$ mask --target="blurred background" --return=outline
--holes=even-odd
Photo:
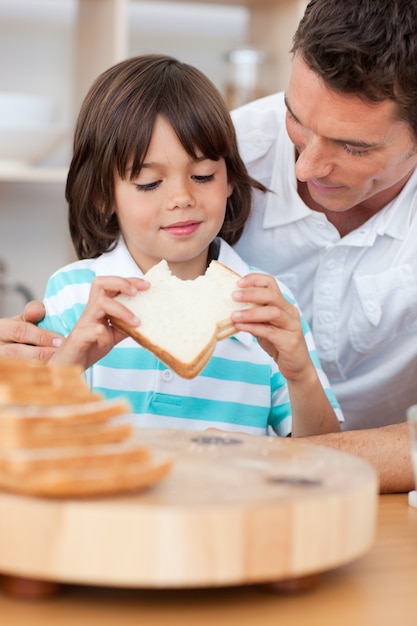
[[[94,78],[103,70],[126,57],[144,53],[167,53],[196,66],[208,75],[220,90],[231,109],[253,99],[285,88],[289,71],[291,38],[306,5],[307,0],[220,0],[197,2],[122,0],[0,0],[0,317],[18,313],[29,296],[41,299],[47,279],[51,273],[75,258],[67,231],[67,213],[64,195],[66,172],[70,157],[72,130],[81,101]]]

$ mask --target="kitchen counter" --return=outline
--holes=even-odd
[[[282,624],[286,626],[380,626],[389,625],[414,626],[417,622],[417,509],[409,506],[406,494],[379,496],[376,541],[368,553],[351,563],[320,575],[315,585],[303,591],[295,592],[274,591],[262,586],[185,590],[140,590],[71,585],[63,586],[58,594],[41,600],[20,600],[0,592],[0,614],[2,623],[9,626],[77,626],[89,623],[106,626],[118,623],[128,626],[141,624],[145,625],[194,626],[217,625],[262,626]]]

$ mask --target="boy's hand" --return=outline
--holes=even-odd
[[[239,280],[237,285],[242,289],[234,292],[234,299],[261,305],[232,312],[233,321],[238,330],[249,332],[255,336],[263,348],[277,363],[283,376],[288,380],[296,380],[304,376],[305,372],[313,369],[305,341],[298,309],[283,296],[274,277],[266,274],[251,273]]]
[[[92,282],[88,302],[74,327],[54,355],[53,361],[62,364],[76,363],[86,369],[103,357],[119,342],[127,336],[112,326],[108,319],[115,318],[119,319],[127,325],[136,326],[141,322],[133,313],[115,298],[118,294],[123,293],[128,296],[133,296],[140,290],[149,289],[150,283],[140,278],[126,278],[115,276],[98,276]]]

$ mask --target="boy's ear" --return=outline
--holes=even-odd
[[[98,192],[94,192],[92,196],[92,201],[93,205],[98,213],[100,213],[103,219],[103,220],[108,221],[113,213],[113,208],[108,216],[108,214],[107,214],[104,200],[103,199]]]

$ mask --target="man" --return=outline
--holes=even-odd
[[[406,408],[417,401],[417,116],[417,1],[403,0],[311,0],[294,37],[292,71],[286,95],[278,94],[244,106],[233,114],[242,154],[251,174],[272,190],[268,195],[256,194],[252,217],[236,249],[251,264],[281,277],[292,289],[315,335],[319,356],[344,412],[346,432],[311,439],[365,457],[379,469],[382,491],[401,491],[413,488],[407,425],[404,421]],[[0,339],[51,345],[50,337],[36,335],[37,329],[15,320],[5,320],[0,327]],[[30,347],[4,346],[10,356],[29,355]],[[51,348],[34,347],[32,354],[48,359]],[[31,319],[36,322],[43,313],[32,309]]]
[[[344,412],[346,432],[325,443],[370,456],[372,451],[382,461],[384,445],[388,444],[386,462],[392,477],[396,461],[405,460],[396,478],[409,477],[403,484],[412,486],[407,426],[404,422],[406,409],[417,400],[417,2],[402,0],[312,0],[294,36],[292,73],[286,93],[274,95],[241,108],[233,114],[242,154],[252,175],[274,192],[267,197],[255,196],[253,215],[237,248],[247,261],[281,277],[291,287],[312,329],[321,361]],[[373,429],[358,434],[356,429]]]

